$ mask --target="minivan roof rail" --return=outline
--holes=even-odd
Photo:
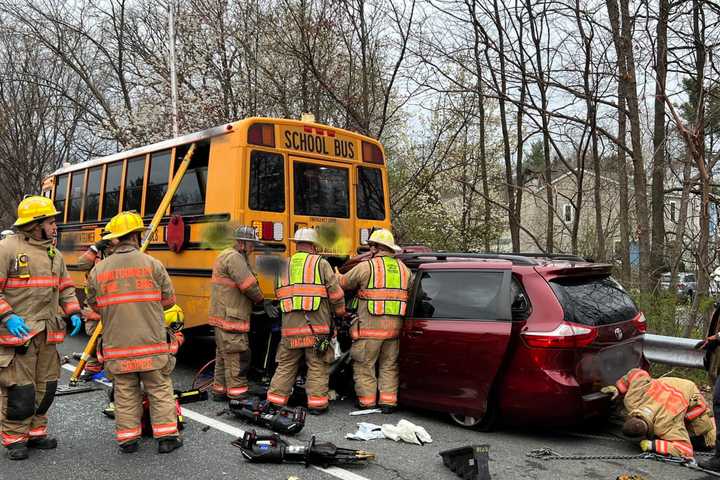
[[[429,257],[433,257],[438,261],[443,261],[449,258],[487,259],[504,260],[510,261],[516,265],[539,265],[542,259],[565,260],[579,262],[587,262],[587,260],[581,257],[573,255],[562,254],[520,253],[516,254],[512,253],[478,253],[456,252],[418,252],[416,253],[406,253],[400,254],[401,258],[406,259],[415,259]]]

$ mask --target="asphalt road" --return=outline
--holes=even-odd
[[[618,438],[612,428],[596,427],[569,432],[546,431],[542,429],[514,430],[501,429],[492,433],[482,433],[457,427],[441,415],[419,411],[400,411],[392,415],[377,414],[357,417],[347,415],[355,408],[349,400],[333,401],[331,414],[309,418],[304,430],[290,440],[293,444],[309,440],[311,435],[344,446],[372,451],[378,455],[377,461],[362,468],[325,470],[294,465],[255,465],[247,463],[231,442],[249,426],[231,416],[216,414],[223,409],[222,404],[210,401],[191,404],[184,409],[189,421],[184,432],[185,446],[169,455],[157,455],[155,440],[143,439],[139,453],[129,455],[120,453],[114,441],[114,422],[99,413],[107,401],[106,390],[58,397],[50,410],[50,431],[59,441],[59,448],[53,451],[32,451],[29,461],[12,462],[1,456],[0,461],[0,479],[72,480],[132,479],[182,479],[187,478],[212,479],[285,480],[292,475],[304,480],[340,479],[345,480],[405,480],[418,479],[449,480],[458,478],[444,466],[438,453],[444,450],[472,444],[490,445],[490,471],[493,479],[613,479],[622,474],[639,474],[648,479],[689,479],[714,478],[683,467],[645,460],[602,460],[544,461],[525,457],[531,449],[546,448],[565,454],[592,455],[630,455],[639,453],[636,447]],[[403,418],[425,427],[434,441],[424,446],[396,443],[386,439],[358,442],[345,440],[345,434],[355,430],[355,422],[396,423]],[[189,388],[195,368],[211,355],[211,350],[197,345],[184,353],[173,376],[176,388]],[[86,338],[67,339],[60,350],[65,354],[82,350]],[[64,368],[61,384],[67,384],[70,372]]]

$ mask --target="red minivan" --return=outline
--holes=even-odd
[[[399,402],[403,405],[448,412],[457,423],[467,427],[490,428],[499,418],[504,423],[550,425],[569,425],[604,413],[609,405],[607,396],[599,392],[601,387],[613,383],[631,368],[647,366],[642,354],[642,335],[646,328],[645,319],[625,290],[611,276],[611,266],[581,261],[514,255],[419,253],[399,255],[415,272],[413,292],[401,337]]]

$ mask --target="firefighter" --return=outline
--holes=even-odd
[[[640,443],[641,450],[666,455],[693,458],[694,454],[691,437],[697,438],[705,448],[715,448],[716,428],[712,413],[707,406],[702,394],[694,382],[680,378],[668,377],[653,380],[645,370],[634,368],[618,380],[614,386],[604,387],[601,391],[612,395],[612,399],[623,396],[624,404],[628,417],[623,426],[623,434],[633,438],[643,438]]]
[[[113,376],[116,426],[116,438],[123,453],[132,453],[138,450],[141,433],[142,401],[141,381],[149,401],[153,435],[158,441],[158,453],[168,453],[183,445],[178,431],[176,408],[171,377],[175,362],[173,355],[178,346],[174,336],[170,336],[165,328],[164,309],[171,309],[175,303],[175,295],[168,273],[159,261],[139,251],[140,237],[145,228],[141,217],[135,212],[122,212],[111,219],[105,228],[108,232],[102,239],[117,241],[113,254],[97,264],[88,277],[88,304],[102,316],[103,334],[97,349],[98,358]]]
[[[720,420],[720,349],[717,349],[720,343],[717,332],[698,343],[695,348],[699,349],[706,350],[707,366],[710,380],[714,384],[713,397],[713,407],[715,424],[717,425]],[[699,463],[700,467],[713,471],[720,472],[720,446],[716,437],[715,444],[715,451],[712,457]],[[718,304],[716,302],[716,310],[712,316],[717,316]]]
[[[378,403],[383,413],[392,413],[397,409],[399,334],[406,310],[412,274],[408,268],[393,255],[401,249],[395,244],[393,234],[384,228],[373,232],[368,240],[372,256],[369,260],[360,263],[340,278],[342,288],[347,291],[357,290],[357,317],[349,330],[353,339],[351,351],[356,392],[360,408],[374,408]],[[376,378],[376,363],[378,367],[378,374]],[[376,400],[379,388],[379,402]]]
[[[220,401],[241,399],[248,391],[247,373],[251,358],[248,336],[253,305],[265,301],[257,280],[249,264],[248,255],[252,253],[256,245],[260,245],[255,228],[251,226],[239,226],[234,233],[235,244],[221,252],[213,267],[211,296],[210,301],[209,324],[215,327],[216,354],[214,379],[212,389],[213,399]],[[277,317],[277,309],[273,310],[272,303],[264,302],[265,309],[269,316]]]
[[[56,345],[63,342],[66,330],[57,313],[59,308],[69,317],[73,328],[71,335],[77,334],[82,325],[79,305],[73,284],[61,255],[52,244],[57,233],[55,216],[59,214],[50,199],[39,196],[29,196],[19,203],[17,220],[14,225],[19,232],[0,242],[0,313],[1,317],[0,338],[0,388],[2,395],[3,412],[0,433],[10,459],[19,460],[28,458],[28,448],[53,449],[57,447],[57,439],[48,436],[47,412],[53,401],[60,372],[60,363]]]
[[[277,367],[267,394],[267,401],[278,406],[285,406],[289,400],[300,363],[304,357],[307,368],[307,377],[305,385],[309,413],[317,415],[327,412],[329,404],[328,388],[329,380],[329,365],[334,359],[334,351],[329,344],[333,329],[333,314],[342,317],[345,313],[344,294],[330,265],[323,257],[317,254],[319,240],[316,230],[309,228],[300,228],[290,240],[296,242],[296,252],[289,260],[288,265],[279,272],[276,284],[276,293],[282,313],[281,341],[276,354]]]
[[[112,253],[113,245],[110,240],[101,239],[89,247],[78,259],[76,266],[77,270],[86,272],[86,277],[95,265]],[[87,305],[85,305],[82,311],[82,315],[85,322],[85,331],[87,335],[92,336],[100,320],[100,315]],[[91,356],[87,361],[84,369],[86,373],[87,377],[91,378],[102,371],[102,365],[95,356]],[[106,230],[102,230],[101,236],[107,234]]]

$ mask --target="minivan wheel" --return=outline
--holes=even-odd
[[[492,401],[488,403],[485,413],[482,417],[477,417],[454,413],[448,414],[454,423],[465,428],[472,429],[484,432],[489,432],[495,430],[499,421],[499,410],[494,402]]]
[[[458,414],[451,413],[450,416],[455,423],[463,427],[468,428],[476,428],[483,423],[483,417],[477,417],[469,416]]]

